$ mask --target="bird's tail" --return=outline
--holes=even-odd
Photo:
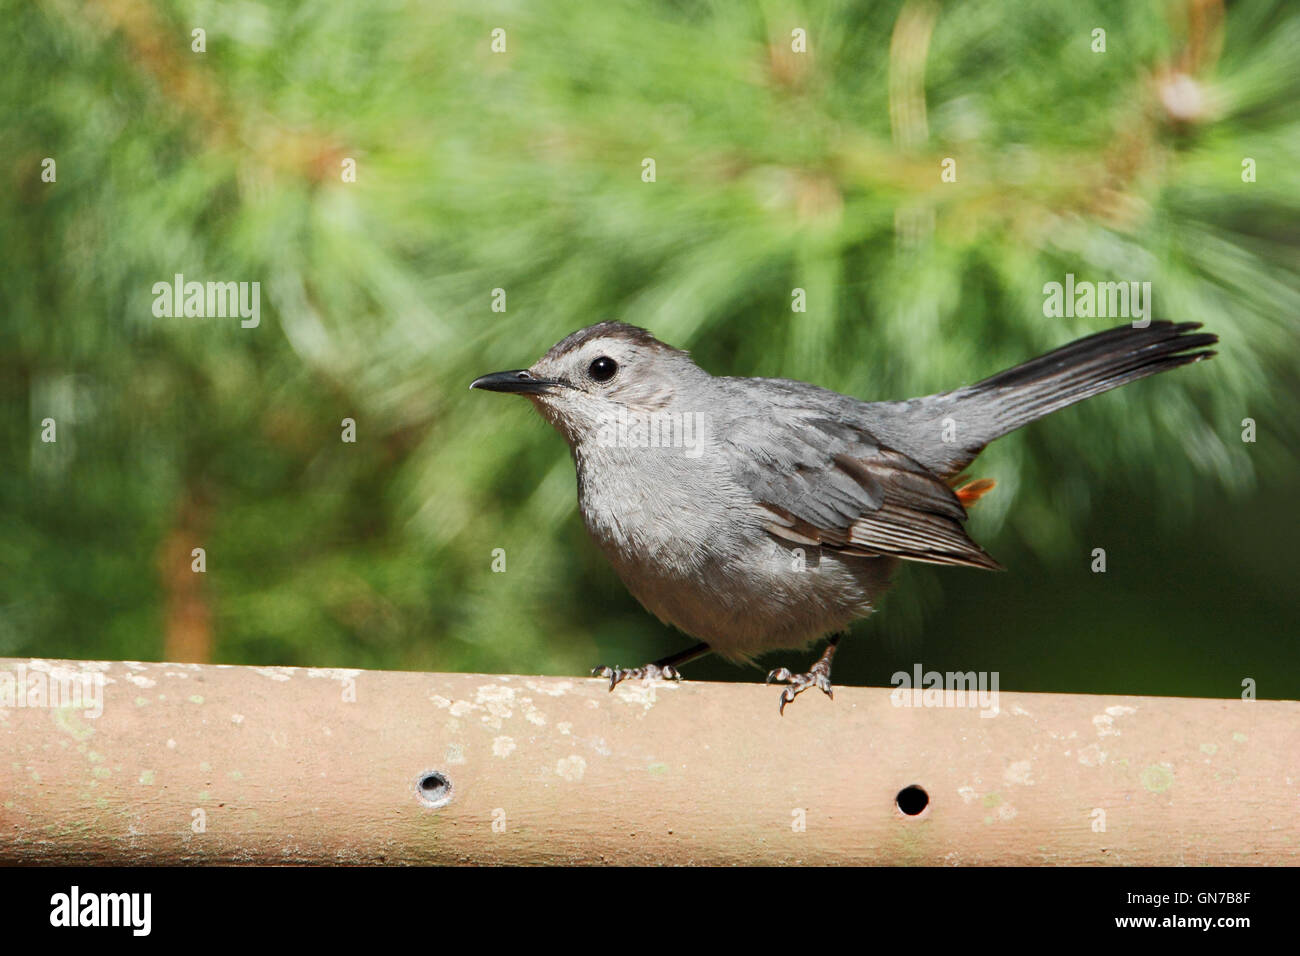
[[[1217,335],[1195,332],[1200,323],[1155,321],[1143,329],[1126,325],[1085,337],[956,392],[959,407],[967,401],[979,409],[981,445],[1048,414],[1114,388],[1163,371],[1211,357],[1216,353],[1204,349],[1218,341]]]
[[[866,419],[869,429],[886,444],[905,453],[936,474],[945,477],[958,476],[989,442],[1046,415],[1122,385],[1176,367],[1209,358],[1216,353],[1204,349],[1218,341],[1214,334],[1196,333],[1200,323],[1155,321],[1143,328],[1126,325],[1085,337],[972,385],[952,391],[903,402],[870,403]]]

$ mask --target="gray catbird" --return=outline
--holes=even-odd
[[[865,402],[794,380],[711,376],[687,356],[637,327],[609,320],[575,332],[558,343],[530,368],[477,378],[470,387],[525,395],[567,440],[576,466],[580,510],[587,528],[633,595],[659,618],[703,642],[643,668],[596,668],[613,686],[627,678],[679,678],[677,667],[710,651],[739,662],[774,649],[801,647],[831,633],[827,650],[806,674],[774,669],[767,680],[785,682],[780,708],[811,685],[831,695],[830,671],[839,631],[871,612],[900,559],[999,570],[1001,566],[965,533],[966,508],[993,484],[985,480],[957,486],[960,474],[989,442],[1047,414],[1137,379],[1212,356],[1216,335],[1194,332],[1198,323],[1153,322],[1142,328],[1127,325],[1086,337],[968,387],[902,402]]]

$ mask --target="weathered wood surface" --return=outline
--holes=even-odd
[[[69,707],[0,706],[0,863],[523,863],[732,864],[865,863],[904,864],[1300,864],[1300,703],[1002,693],[996,717],[971,708],[896,707],[889,689],[837,687],[834,702],[810,691],[778,717],[775,687],[691,682],[623,684],[612,694],[596,679],[123,663],[0,661],[0,673],[103,674],[102,716]],[[430,770],[450,781],[450,801],[427,807],[416,783]],[[915,784],[927,791],[930,805],[918,816],[905,816],[894,804],[900,789]]]

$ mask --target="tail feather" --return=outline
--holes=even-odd
[[[1216,352],[1205,350],[1219,341],[1216,335],[1196,332],[1200,323],[1153,321],[1145,329],[1126,325],[1088,336],[967,387],[910,401],[870,403],[866,426],[885,443],[907,454],[935,474],[946,477],[959,475],[989,442],[1046,415],[1127,383],[1173,368],[1212,357]],[[954,428],[955,440],[934,441],[934,436]]]
[[[980,436],[983,444],[1048,414],[1114,388],[1175,367],[1203,360],[1217,354],[1203,349],[1219,341],[1216,335],[1205,333],[1194,334],[1200,323],[1176,323],[1161,321],[1140,329],[1127,325],[1086,337],[961,390],[961,401],[976,401],[983,407],[986,432]]]

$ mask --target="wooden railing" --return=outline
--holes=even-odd
[[[1300,864],[1300,702],[1001,693],[991,708],[901,706],[889,689],[837,687],[833,702],[811,691],[779,716],[774,686],[690,682],[608,685],[596,679],[159,664],[0,660],[0,863],[384,863],[1089,864]],[[63,696],[79,684],[83,698]]]

